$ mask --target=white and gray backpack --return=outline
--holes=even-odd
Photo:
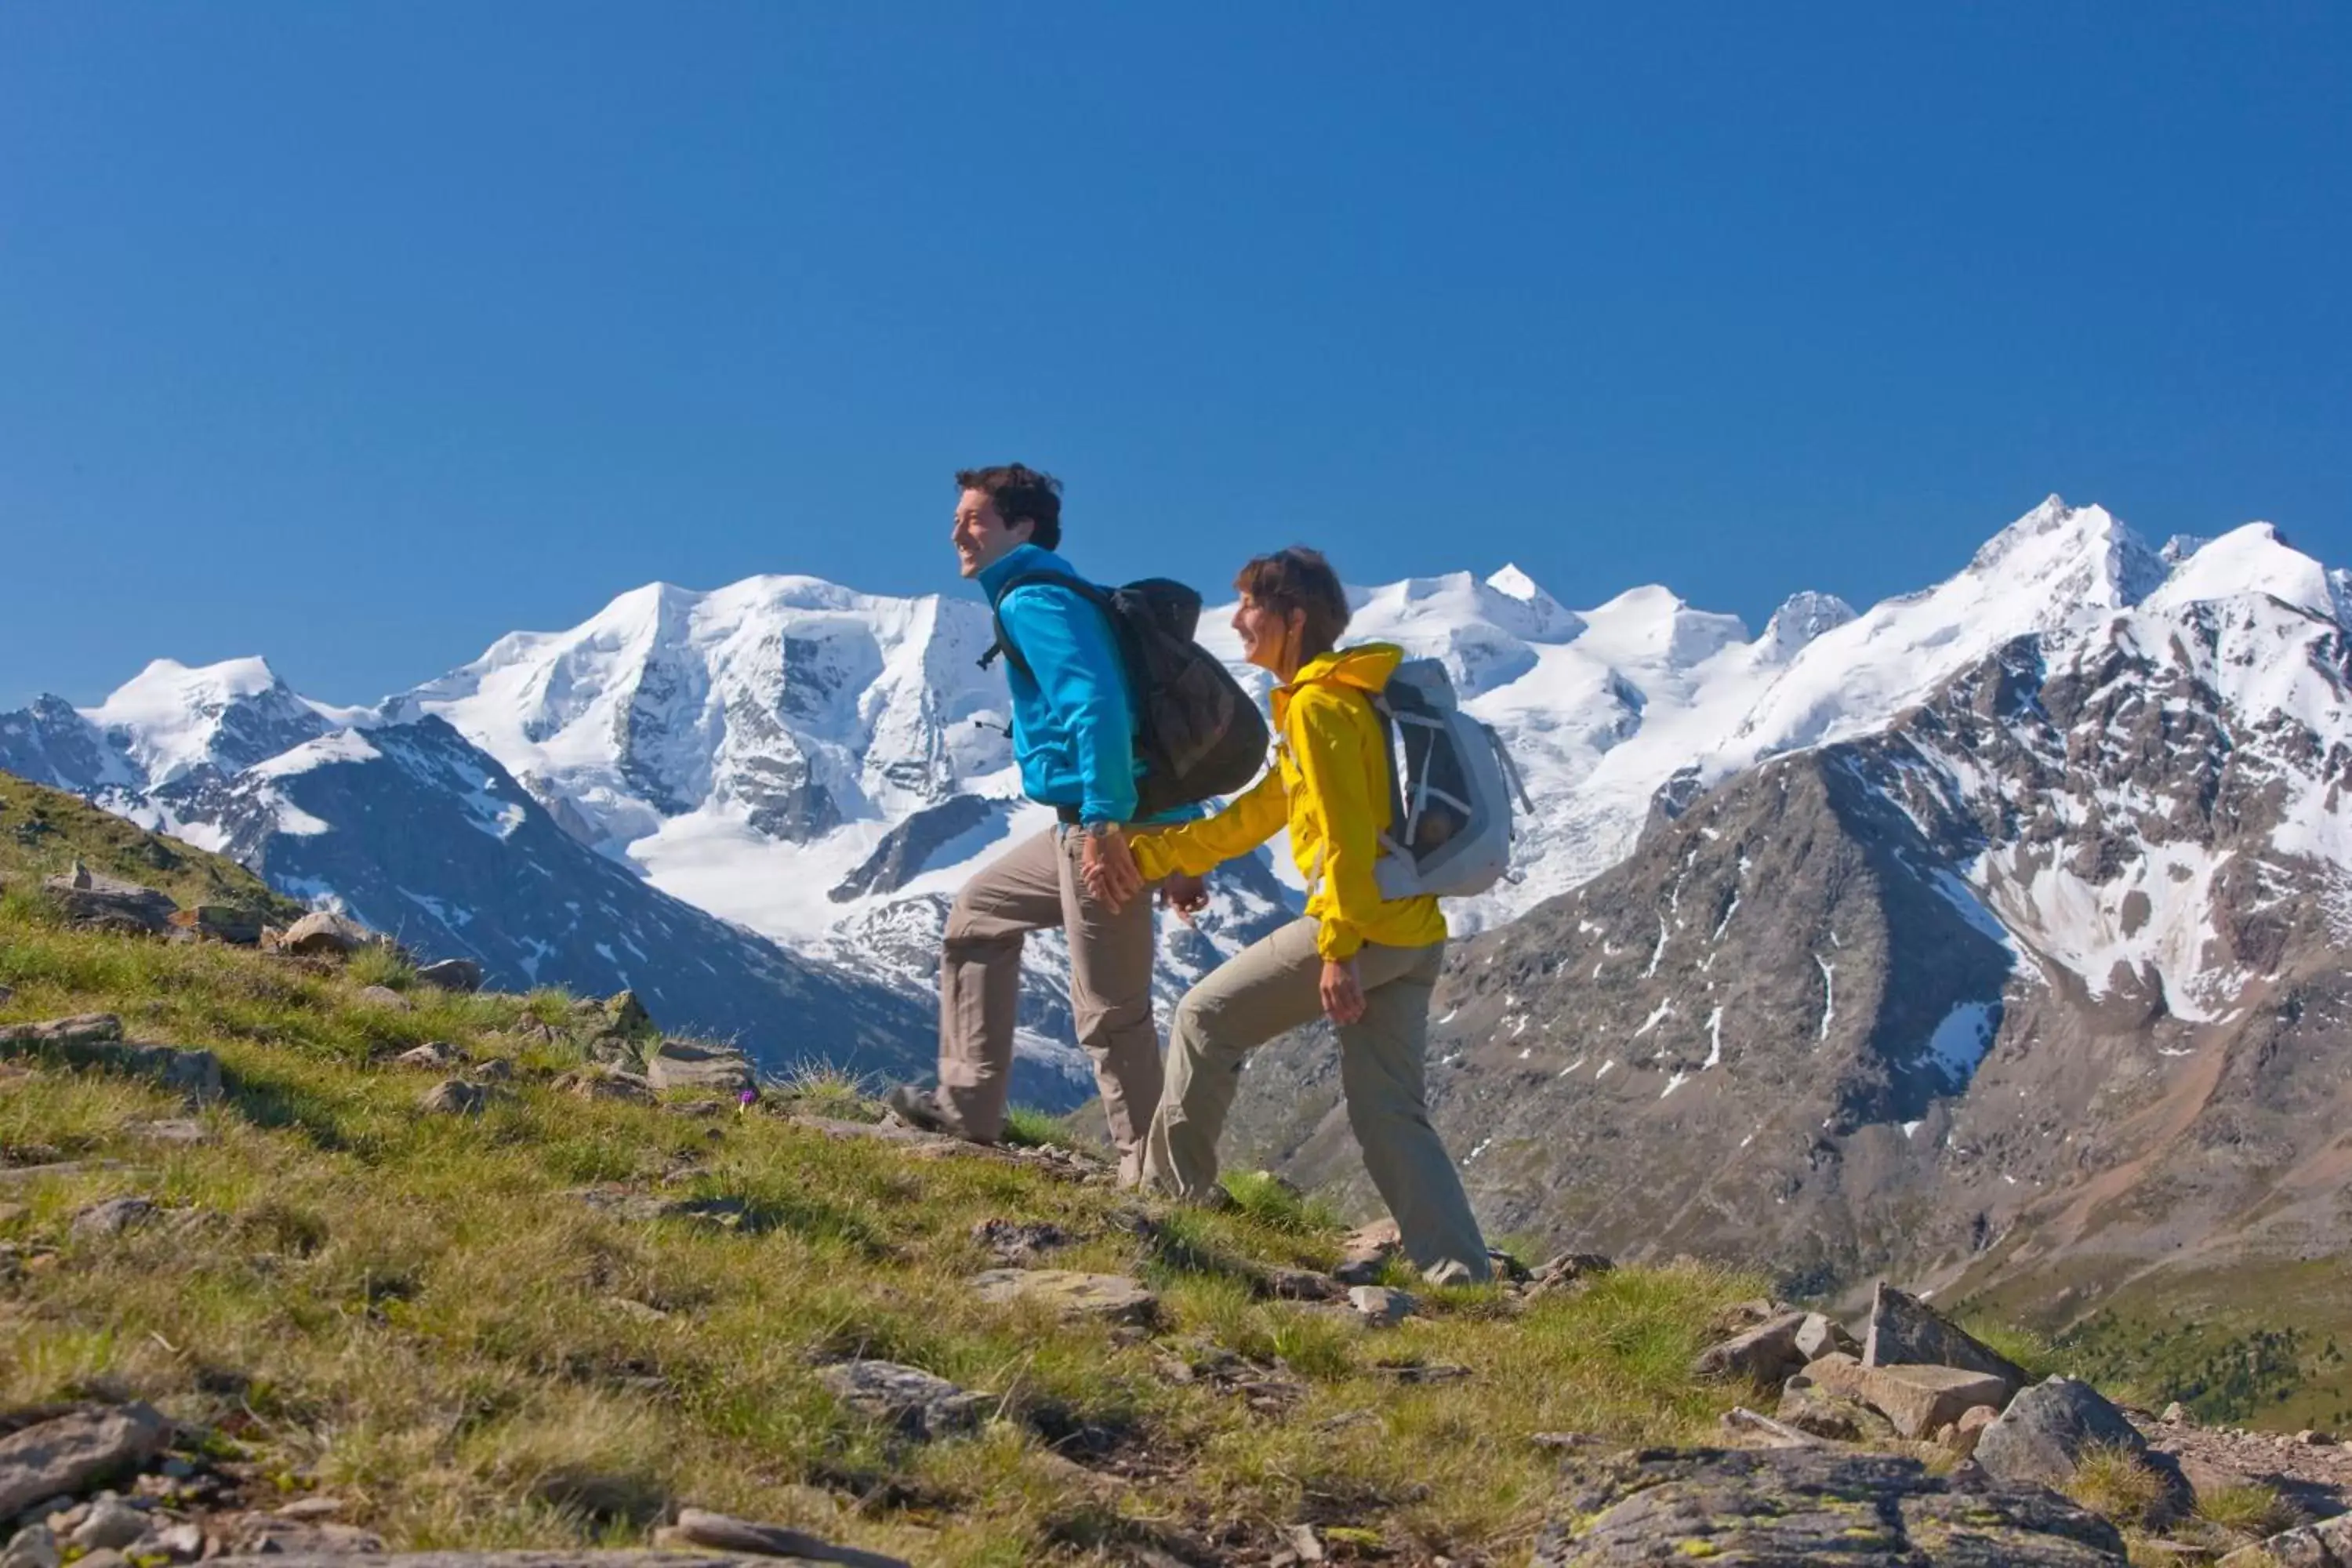
[[[1391,901],[1418,896],[1466,897],[1485,892],[1505,877],[1510,866],[1513,802],[1532,812],[1519,776],[1496,731],[1463,711],[1445,666],[1434,658],[1404,660],[1371,700],[1386,732],[1391,761],[1391,828],[1381,839],[1382,853],[1374,868],[1381,896]]]

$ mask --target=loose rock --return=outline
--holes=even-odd
[[[980,1425],[992,1403],[992,1396],[971,1393],[920,1369],[886,1361],[859,1359],[819,1368],[816,1378],[848,1407],[887,1423],[913,1440],[929,1441],[972,1430]]]
[[[75,1410],[26,1426],[0,1438],[0,1519],[13,1518],[35,1504],[61,1494],[77,1495],[118,1474],[138,1468],[163,1448],[171,1432],[170,1423],[149,1405],[132,1404],[116,1407],[90,1407]]]
[[[1954,1424],[1968,1410],[1979,1405],[1997,1406],[2007,1395],[2003,1380],[1992,1374],[1952,1367],[1904,1364],[1855,1368],[1852,1395],[1885,1415],[1904,1438],[1926,1437],[1937,1428]]]
[[[1795,1348],[1804,1361],[1810,1362],[1828,1353],[1838,1352],[1859,1355],[1864,1348],[1841,1324],[1821,1313],[1811,1313],[1806,1316],[1795,1337]]]
[[[50,877],[43,882],[44,892],[76,923],[156,935],[168,931],[178,907],[174,900],[158,889],[90,872],[78,862],[71,875]]]
[[[1703,1352],[1692,1364],[1694,1377],[1745,1376],[1761,1384],[1775,1384],[1805,1364],[1796,1347],[1796,1338],[1808,1315],[1790,1310]]]
[[[1403,1291],[1378,1286],[1360,1285],[1350,1288],[1348,1293],[1349,1305],[1368,1322],[1376,1328],[1392,1326],[1418,1310],[1418,1303],[1413,1297]]]
[[[62,1552],[53,1531],[45,1524],[34,1524],[17,1532],[0,1553],[0,1568],[61,1568]]]
[[[363,1005],[397,1012],[407,1012],[415,1010],[413,1002],[398,991],[383,985],[370,985],[360,989],[356,1000]]]
[[[731,1098],[756,1087],[756,1079],[747,1059],[741,1053],[684,1041],[666,1040],[646,1057],[646,1076],[652,1087],[659,1091],[689,1090],[723,1094]]]
[[[1333,1277],[1349,1285],[1374,1283],[1387,1263],[1402,1251],[1401,1231],[1393,1219],[1383,1219],[1359,1228],[1344,1240],[1342,1262],[1333,1270]]]
[[[478,991],[484,981],[483,969],[477,961],[467,958],[453,958],[424,965],[416,970],[415,976],[419,982],[445,990],[470,993]]]
[[[76,1213],[70,1224],[71,1234],[77,1238],[86,1240],[104,1239],[121,1236],[148,1222],[157,1213],[157,1205],[143,1196],[128,1195],[104,1201]]]
[[[429,1069],[442,1069],[464,1065],[468,1059],[466,1052],[450,1042],[431,1041],[401,1053],[394,1058],[395,1064],[403,1067]]]
[[[1945,1447],[1963,1458],[1972,1458],[1984,1430],[1999,1416],[1999,1411],[1988,1405],[1973,1406],[1964,1412],[1942,1437]]]
[[[1044,1251],[1068,1245],[1072,1238],[1057,1226],[1043,1222],[1024,1223],[1003,1218],[991,1218],[975,1224],[971,1233],[973,1241],[988,1251],[1001,1266],[1022,1266],[1032,1262]]]
[[[130,1545],[146,1534],[150,1520],[146,1514],[116,1499],[107,1498],[95,1502],[83,1521],[70,1533],[71,1543],[87,1551],[117,1550]]]
[[[489,1094],[482,1088],[456,1078],[443,1081],[425,1092],[419,1100],[419,1109],[429,1114],[465,1116],[479,1114],[486,1107]]]
[[[1158,1303],[1154,1294],[1132,1278],[1056,1269],[999,1268],[975,1275],[971,1283],[976,1294],[983,1300],[1001,1304],[1020,1301],[1038,1303],[1066,1317],[1086,1317],[1142,1324],[1156,1319]]]

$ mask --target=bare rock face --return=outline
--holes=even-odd
[[[1932,1475],[1913,1458],[1814,1448],[1765,1450],[1653,1449],[1572,1471],[1555,1521],[1538,1537],[1530,1568],[1612,1568],[1618,1564],[1720,1560],[1756,1568],[1814,1568],[1832,1563],[1854,1568],[1959,1568],[1999,1563],[2010,1568],[2118,1568],[2127,1561],[2122,1539],[2111,1524],[2041,1488],[1972,1487]]]
[[[12,1518],[41,1501],[84,1491],[121,1473],[141,1467],[163,1449],[172,1431],[170,1421],[143,1403],[115,1407],[86,1407],[32,1425],[0,1438],[0,1519]]]

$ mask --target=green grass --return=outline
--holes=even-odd
[[[1031,1107],[1013,1106],[1007,1111],[1002,1137],[1004,1142],[1018,1147],[1041,1147],[1053,1144],[1070,1146],[1075,1140],[1059,1117]]]
[[[2074,1475],[2062,1489],[2072,1500],[2122,1528],[2137,1530],[2146,1526],[2166,1495],[2162,1479],[2129,1449],[2117,1446],[2092,1445],[2078,1458]]]
[[[1378,1335],[1314,1307],[1258,1297],[1257,1270],[1336,1262],[1337,1220],[1268,1177],[1235,1175],[1230,1211],[1139,1209],[1132,1196],[982,1152],[920,1160],[883,1141],[826,1136],[794,1115],[875,1119],[855,1083],[803,1074],[752,1112],[709,1118],[570,1096],[554,1080],[597,1024],[561,994],[456,995],[415,986],[411,1013],[356,1005],[360,984],[389,973],[367,962],[332,972],[211,944],[173,944],[67,931],[37,895],[0,896],[0,1023],[111,1010],[132,1037],[216,1051],[231,1088],[194,1147],[142,1142],[136,1124],[184,1112],[151,1085],[42,1065],[0,1065],[0,1160],[120,1162],[8,1189],[0,1234],[25,1263],[0,1286],[0,1405],[38,1402],[99,1387],[137,1394],[287,1482],[355,1499],[352,1518],[403,1547],[626,1544],[682,1504],[772,1519],[927,1563],[1111,1563],[1157,1542],[1202,1552],[1225,1534],[1266,1544],[1301,1521],[1367,1531],[1395,1559],[1508,1560],[1554,1499],[1556,1461],[1528,1436],[1568,1428],[1629,1444],[1700,1438],[1739,1391],[1692,1384],[1685,1372],[1715,1314],[1760,1281],[1697,1265],[1618,1270],[1582,1293],[1515,1307],[1495,1289],[1423,1291],[1425,1316]],[[991,1262],[970,1234],[989,1217],[1050,1221],[1076,1239],[1051,1264],[1142,1275],[1161,1292],[1163,1320],[1148,1340],[976,1301],[963,1282]],[[912,1447],[834,1401],[814,1376],[822,1357],[856,1352],[903,1360],[995,1396],[1001,1417],[972,1437]],[[428,1117],[416,1101],[434,1077],[389,1065],[396,1052],[431,1038],[517,1063],[514,1089],[477,1118]],[[1276,1410],[1164,1372],[1167,1357],[1204,1342],[1252,1358],[1294,1390]],[[735,1200],[751,1216],[739,1232],[684,1220],[624,1221],[572,1194],[602,1183],[668,1197]],[[94,1201],[134,1192],[162,1205],[163,1219],[106,1244],[73,1237],[70,1216]],[[1397,1368],[1443,1361],[1471,1369],[1463,1382],[1409,1384]],[[570,1031],[554,1046],[514,1032],[528,1020]]]
[[[2301,1520],[2301,1514],[2271,1486],[2250,1482],[2204,1492],[2196,1499],[2196,1517],[2230,1531],[2260,1540],[2294,1527]]]

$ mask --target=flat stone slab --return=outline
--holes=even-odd
[[[1000,1268],[984,1271],[971,1279],[972,1289],[982,1300],[996,1303],[1034,1302],[1070,1318],[1096,1318],[1136,1323],[1149,1322],[1157,1313],[1157,1297],[1139,1282],[1129,1277],[1059,1269]]]
[[[2352,1513],[2325,1521],[2280,1533],[2255,1546],[2245,1547],[2221,1559],[2219,1568],[2352,1568]]]
[[[2043,1489],[1968,1484],[1932,1475],[1914,1458],[1790,1447],[1759,1450],[1650,1449],[1610,1460],[1570,1461],[1570,1475],[1552,1522],[1538,1537],[1529,1568],[1614,1568],[1618,1565],[1719,1561],[1755,1568],[2123,1568],[2128,1559],[2115,1526]]]
[[[816,1379],[850,1408],[889,1424],[915,1441],[928,1441],[974,1430],[995,1401],[992,1395],[972,1393],[921,1369],[881,1360],[859,1359],[821,1367]]]
[[[740,1053],[675,1040],[666,1040],[646,1058],[646,1075],[654,1089],[662,1091],[687,1090],[722,1094],[731,1098],[756,1088],[755,1077],[748,1060]]]
[[[122,1472],[139,1468],[163,1449],[173,1430],[169,1420],[148,1405],[137,1404],[75,1410],[22,1428],[0,1439],[0,1520],[13,1518],[39,1502],[83,1491]]]

